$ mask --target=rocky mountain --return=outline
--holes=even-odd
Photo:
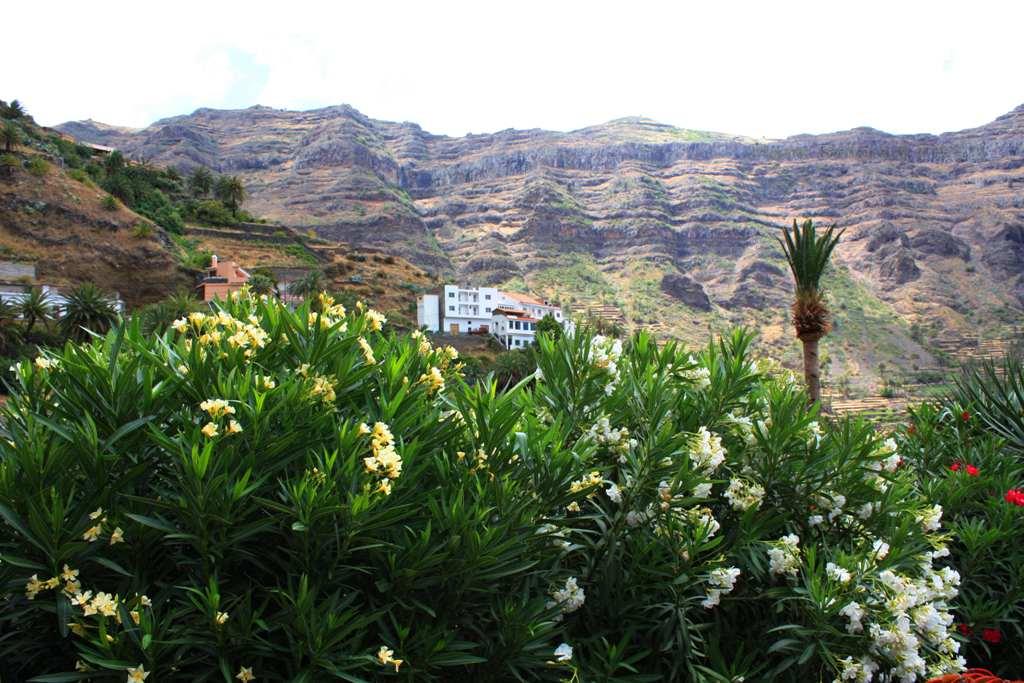
[[[88,121],[64,124],[60,129],[84,140],[118,147],[133,155],[186,170],[199,165],[244,178],[253,213],[334,239],[389,250],[441,275],[465,281],[530,288],[578,309],[598,304],[616,305],[630,325],[652,327],[662,334],[691,339],[732,324],[756,324],[764,344],[785,356],[796,350],[785,317],[791,286],[776,238],[779,228],[795,218],[809,217],[847,229],[828,283],[836,309],[836,330],[825,349],[833,358],[832,372],[871,382],[880,372],[880,362],[915,368],[933,366],[932,342],[945,334],[995,330],[1020,318],[1024,295],[1024,105],[980,128],[938,135],[892,135],[869,128],[769,141],[679,128],[640,118],[627,118],[576,131],[511,130],[455,138],[430,134],[413,123],[378,122],[345,105],[301,112],[258,107],[231,111],[202,109],[133,131]]]

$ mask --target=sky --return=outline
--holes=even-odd
[[[1024,102],[1024,51],[1019,47],[1024,5],[1020,0],[803,2],[706,0],[697,2],[530,0],[306,2],[302,0],[235,3],[218,0],[162,2],[40,2],[16,2],[4,9],[6,56],[0,63],[0,100],[19,99],[42,125],[89,118],[112,124],[139,127],[202,107],[242,108],[258,104],[291,110],[348,103],[372,118],[414,122],[433,133],[460,135],[516,128],[571,130],[626,116],[644,116],[680,127],[773,138],[870,126],[893,133],[943,132],[982,125]]]

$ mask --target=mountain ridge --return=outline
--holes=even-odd
[[[799,217],[839,223],[848,230],[837,252],[833,291],[840,304],[832,352],[842,370],[870,382],[881,376],[878,362],[927,367],[937,362],[929,338],[992,329],[1019,314],[1024,297],[1024,105],[978,127],[940,134],[894,135],[866,127],[832,133],[765,140],[679,128],[631,116],[569,132],[516,129],[458,137],[430,134],[414,123],[378,121],[345,104],[303,112],[258,107],[240,110],[205,109],[166,119],[135,133],[72,122],[58,128],[84,140],[93,132],[106,138],[94,141],[185,171],[200,165],[243,178],[254,213],[332,239],[387,250],[448,278],[535,290],[580,307],[602,300],[619,308],[630,326],[652,327],[666,335],[693,339],[735,323],[757,325],[764,344],[784,355],[796,353],[785,322],[790,285],[775,239],[779,227]]]

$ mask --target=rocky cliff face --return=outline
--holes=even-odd
[[[870,128],[770,141],[681,129],[642,119],[624,119],[569,133],[512,130],[455,138],[429,134],[415,124],[375,121],[345,105],[301,113],[257,107],[239,111],[200,110],[133,131],[86,121],[61,127],[81,139],[118,146],[133,154],[186,170],[197,165],[243,176],[255,213],[333,238],[389,250],[427,268],[464,281],[524,285],[579,307],[601,301],[618,304],[628,321],[681,337],[706,336],[709,327],[756,322],[766,343],[791,349],[785,318],[790,286],[775,236],[779,227],[800,216],[839,224],[847,230],[830,283],[836,299],[837,327],[831,350],[847,373],[865,374],[891,358],[926,367],[933,359],[908,335],[912,323],[934,335],[947,330],[971,330],[1013,320],[1024,301],[1024,106],[977,129],[939,135],[894,136]]]

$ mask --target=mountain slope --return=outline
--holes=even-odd
[[[769,141],[677,128],[634,117],[567,133],[511,130],[454,138],[429,134],[414,124],[376,121],[346,105],[300,113],[260,107],[234,111],[204,110],[163,120],[136,132],[84,121],[61,129],[184,170],[199,165],[243,176],[253,212],[330,238],[389,250],[433,271],[463,280],[530,287],[579,308],[603,302],[619,307],[630,325],[645,325],[669,335],[693,339],[730,324],[756,324],[777,355],[796,353],[785,319],[790,284],[775,238],[778,227],[799,216],[838,223],[847,229],[831,284],[836,299],[837,329],[826,348],[835,360],[834,372],[872,381],[882,361],[924,367],[934,364],[930,344],[942,335],[998,329],[1020,315],[1024,288],[1024,106],[980,128],[940,135],[893,136],[870,128]]]
[[[91,281],[107,291],[117,291],[129,307],[158,300],[180,288],[189,288],[194,284],[191,276],[179,268],[167,238],[160,228],[121,205],[109,210],[103,204],[106,193],[90,184],[73,179],[57,166],[49,163],[45,175],[37,176],[20,167],[9,177],[0,179],[0,259],[35,262],[38,283],[65,287]]]

